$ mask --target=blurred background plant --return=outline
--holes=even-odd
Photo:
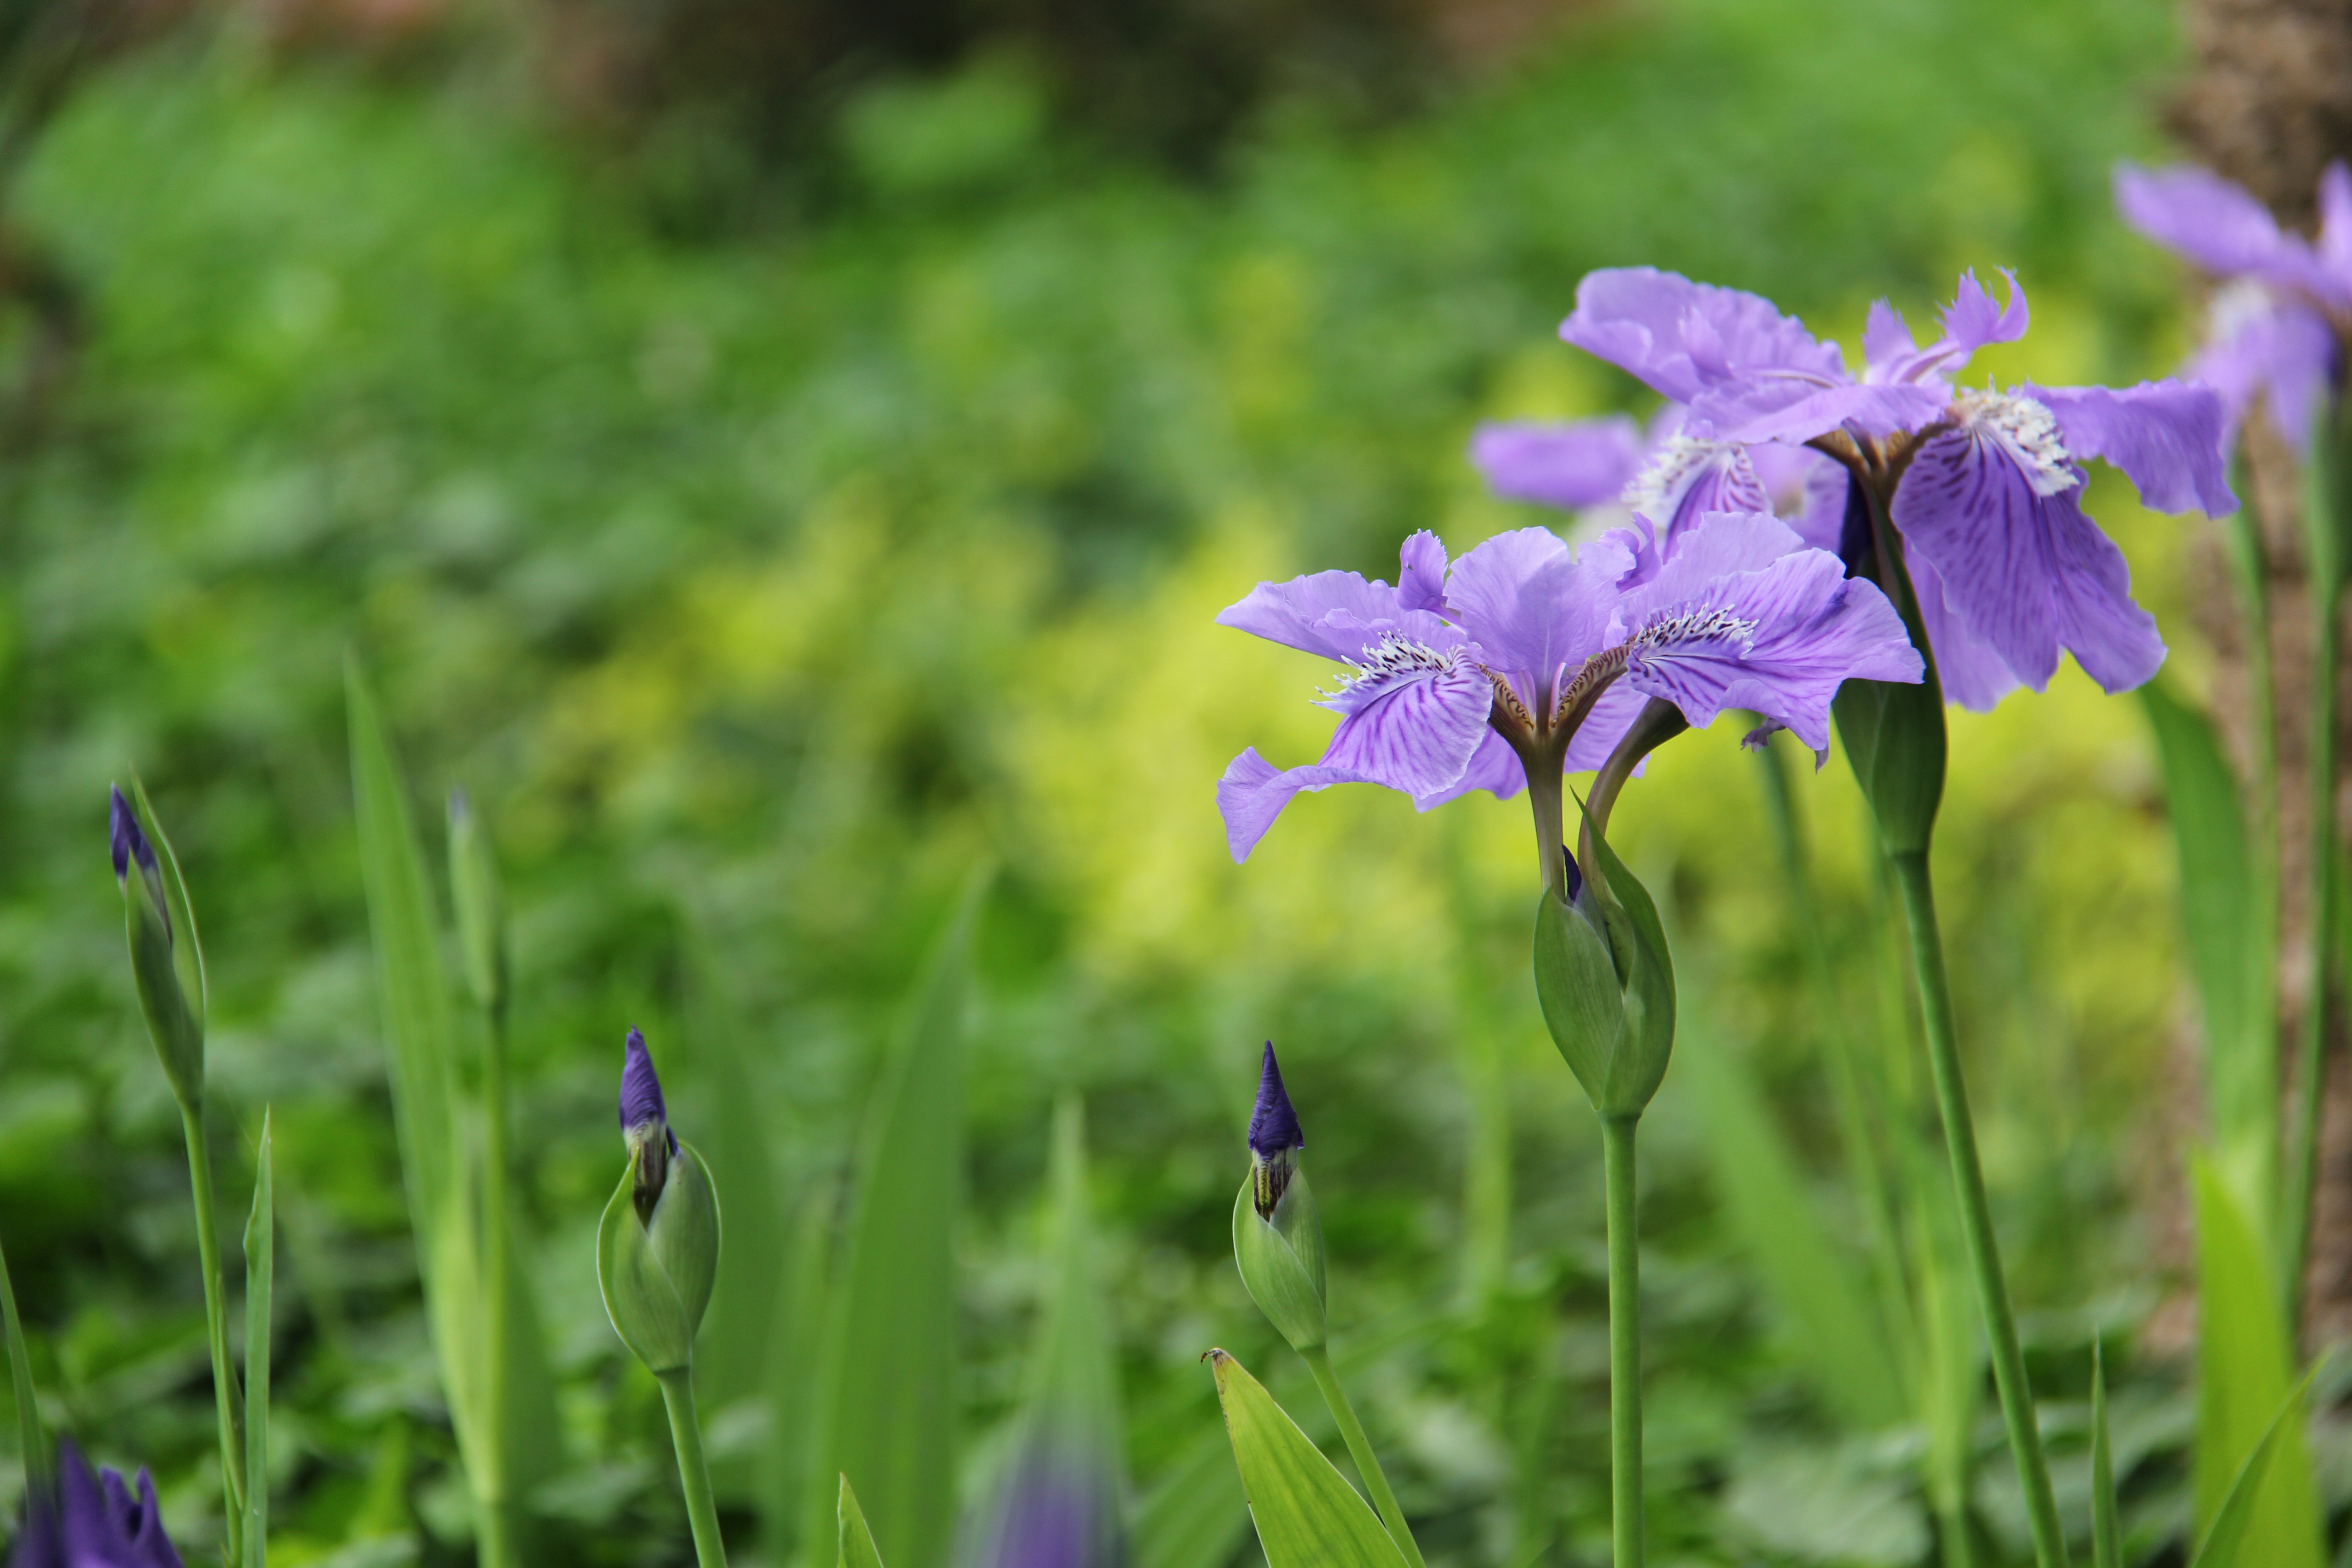
[[[1094,1485],[1127,1498],[1135,1562],[1213,1568],[1253,1552],[1202,1350],[1223,1344],[1303,1417],[1314,1405],[1229,1263],[1230,1206],[1261,1041],[1272,1035],[1313,1129],[1339,1364],[1433,1563],[1598,1562],[1608,1541],[1599,1139],[1527,993],[1524,807],[1469,800],[1413,832],[1406,802],[1360,791],[1312,798],[1244,877],[1227,860],[1211,786],[1242,742],[1319,745],[1309,663],[1210,624],[1252,581],[1331,563],[1386,575],[1403,533],[1434,525],[1455,548],[1542,515],[1485,498],[1461,454],[1477,419],[1647,410],[1636,389],[1551,338],[1585,268],[1644,261],[1760,291],[1851,340],[1875,294],[1919,313],[1964,266],[2021,268],[2036,331],[1982,368],[2059,384],[2164,373],[2189,342],[2177,267],[2110,216],[2109,163],[2163,156],[2157,111],[2189,60],[2168,5],[1608,0],[995,6],[311,0],[131,12],[30,2],[0,17],[0,295],[7,374],[0,507],[0,1221],[48,1416],[106,1462],[149,1462],[192,1562],[221,1541],[218,1449],[177,1110],[138,1020],[102,849],[105,784],[136,761],[176,846],[208,941],[207,1070],[221,1190],[241,1194],[268,1103],[278,1224],[270,1552],[287,1566],[467,1561],[478,1519],[434,1357],[396,1143],[346,750],[345,653],[372,669],[418,818],[462,783],[495,842],[511,948],[504,1041],[517,1249],[552,1370],[556,1447],[523,1504],[537,1561],[621,1564],[691,1560],[658,1384],[612,1336],[594,1275],[620,1031],[641,1023],[726,1203],[726,1255],[694,1366],[709,1460],[735,1562],[830,1561],[836,1468],[845,1467],[892,1568],[990,1552],[1056,1389],[1124,1437]],[[1856,1041],[1899,1104],[1919,1104],[1908,1005],[1851,775],[1788,764],[1790,816],[1726,724],[1661,756],[1612,826],[1676,930],[1685,1047],[1652,1110],[1644,1199],[1654,1560],[1909,1564],[1944,1547],[1999,1563],[2027,1551],[1965,1299],[1917,1289],[1930,1379],[1880,1345],[1869,1215],[1842,1152],[1836,1046]],[[1959,714],[1938,868],[1987,1162],[2068,1520],[2086,1531],[2091,1342],[2104,1333],[2128,1540],[2147,1553],[2191,1528],[2188,1141],[2201,1079],[2154,752],[2137,704],[2105,700],[2068,665],[2046,699]],[[2207,606],[2217,531],[2145,515],[2105,476],[2093,499],[2173,644],[2172,687],[2200,702],[2231,647]],[[921,1428],[907,1475],[961,1477],[956,1511],[859,1470],[892,1436],[844,1384],[885,1363]],[[2312,1433],[2322,1500],[2352,1504],[2352,1441],[2324,1419]],[[472,1096],[485,1059],[467,1018],[451,1073]]]

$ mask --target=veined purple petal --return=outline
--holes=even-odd
[[[2334,333],[2321,314],[2300,302],[2282,301],[2264,285],[2242,280],[2217,291],[2210,306],[2208,340],[2188,367],[2191,376],[2211,387],[2223,403],[2225,423],[2224,449],[2233,446],[2237,430],[2257,394],[2267,398],[2270,417],[2300,455],[2307,452],[2314,423],[2324,406],[2339,353]]]
[[[1303,1134],[1281,1076],[1274,1048],[1269,1039],[1264,1046],[1260,1082],[1247,1133],[1247,1145],[1254,1153],[1268,1160],[1288,1150],[1304,1149]]]
[[[1436,650],[1396,637],[1365,651],[1350,681],[1321,703],[1344,716],[1319,763],[1415,796],[1444,789],[1460,778],[1486,731],[1494,700],[1492,682],[1467,650]]]
[[[1906,565],[1920,608],[1922,622],[1936,660],[1939,683],[1945,701],[1957,703],[1974,711],[1990,711],[2005,695],[2021,685],[2018,678],[1990,642],[1969,631],[1958,614],[1948,606],[1942,580],[1922,553],[1915,550],[1906,555]]]
[[[1423,641],[1444,641],[1443,629],[1429,624],[1434,617],[1412,620],[1400,604],[1398,591],[1379,581],[1367,582],[1356,573],[1327,571],[1280,583],[1262,582],[1247,596],[1219,614],[1216,622],[1299,650],[1339,660],[1353,659],[1386,631],[1402,628]]]
[[[1526,786],[1525,769],[1517,755],[1501,735],[1489,727],[1461,776],[1445,788],[1415,797],[1415,808],[1423,813],[1482,789],[1507,801]]]
[[[2077,458],[2098,457],[2130,477],[2147,506],[2165,513],[2200,510],[2210,516],[2226,516],[2237,504],[2226,480],[2223,439],[2224,414],[2221,398],[2210,388],[2168,380],[2116,390],[2098,386],[2049,389],[2021,385],[2016,394],[2041,403],[2055,416],[2068,451]]]
[[[2166,652],[2152,618],[2130,599],[2127,566],[2120,552],[2080,509],[2080,481],[2053,490],[2044,476],[2019,463],[2011,446],[1988,426],[1974,423],[1927,442],[1916,455],[1893,500],[1893,519],[1911,551],[1942,579],[1944,602],[1968,631],[1990,644],[2021,682],[2043,690],[2063,647],[2110,693],[2141,685],[2159,667]]]
[[[1846,578],[1839,560],[1825,552],[1800,549],[1756,568],[1699,577],[1694,592],[1691,578],[1675,573],[1688,556],[1678,556],[1656,582],[1629,598],[1628,616],[1639,616],[1628,638],[1626,685],[1675,703],[1695,727],[1704,727],[1727,706],[1751,709],[1790,730],[1820,756],[1827,754],[1831,700],[1847,678],[1917,681],[1925,667],[1891,604],[1866,580]],[[1719,517],[1707,521],[1708,546],[1727,560],[1753,559],[1770,548],[1772,532],[1794,539],[1772,519]]]
[[[1626,506],[1664,531],[1663,548],[1671,554],[1678,538],[1706,513],[1717,511],[1770,511],[1772,501],[1748,448],[1738,444],[1677,433],[1660,445],[1625,490]]]
[[[1563,340],[1625,370],[1674,401],[1689,404],[1708,387],[1727,379],[1769,369],[1824,384],[1848,380],[1837,344],[1818,342],[1801,323],[1757,295],[1693,281],[1675,274],[1641,267],[1589,273],[1579,285],[1575,310],[1559,329]]]
[[[1423,529],[1408,537],[1401,550],[1400,574],[1397,592],[1401,607],[1408,612],[1420,611],[1441,616],[1450,613],[1443,591],[1447,570],[1447,552],[1434,532]]]
[[[2121,163],[2114,174],[2116,205],[2126,224],[2220,277],[2252,276],[2294,289],[2305,289],[2325,300],[2340,298],[2340,290],[2332,289],[2306,242],[2281,230],[2269,209],[2244,189],[2203,169],[2181,165],[2156,172]]]
[[[1634,566],[1633,552],[1623,531],[1613,531],[1573,556],[1566,543],[1547,529],[1532,528],[1496,535],[1453,564],[1446,593],[1469,638],[1479,646],[1487,668],[1511,679],[1524,703],[1536,706],[1562,666],[1578,664],[1602,646],[1619,581]]]
[[[1574,422],[1492,423],[1480,426],[1473,436],[1469,456],[1496,496],[1574,510],[1614,500],[1643,463],[1643,444],[1638,426],[1630,416],[1621,415]]]

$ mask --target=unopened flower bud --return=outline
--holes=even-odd
[[[110,829],[111,860],[125,903],[127,938],[136,989],[147,1027],[174,1095],[184,1104],[201,1097],[204,1073],[204,999],[200,955],[187,963],[180,951],[163,867],[134,806],[117,787],[110,792]]]
[[[1670,1059],[1675,1025],[1674,977],[1661,922],[1646,890],[1596,830],[1589,836],[1594,861],[1571,903],[1545,891],[1541,897],[1534,936],[1534,968],[1539,1002],[1553,1041],[1600,1115],[1612,1119],[1638,1117],[1654,1095]]]
[[[670,1131],[658,1080],[640,1031],[631,1028],[626,1040],[618,1112],[629,1164],[599,1226],[598,1273],[609,1317],[621,1339],[653,1372],[663,1373],[689,1365],[694,1340],[711,1297],[719,1249],[720,1218],[715,1190],[698,1153]]]
[[[1233,1222],[1236,1262],[1247,1290],[1284,1338],[1301,1352],[1321,1346],[1327,1337],[1325,1259],[1322,1237],[1310,1187],[1298,1162],[1305,1142],[1269,1041],[1265,1047],[1259,1091],[1248,1130],[1251,1172],[1236,1198]]]

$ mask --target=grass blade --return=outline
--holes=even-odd
[[[480,1313],[481,1280],[467,1160],[457,1134],[454,1062],[454,1023],[425,864],[402,779],[367,679],[355,659],[347,666],[352,773],[362,861],[391,1069],[390,1078],[404,1175],[426,1298],[429,1325],[463,1458],[478,1499],[497,1500],[505,1490],[495,1446],[487,1441],[485,1353]]]
[[[268,1450],[274,1287],[274,1213],[272,1128],[267,1107],[257,1150],[254,1199],[244,1238],[247,1270],[247,1319],[245,1401],[247,1486],[244,1542],[247,1568],[265,1568],[268,1503]]]
[[[2122,1533],[2109,1425],[2102,1342],[2095,1339],[2092,1396],[2092,1500],[2094,1568],[2123,1568]]]
[[[1117,1373],[1096,1267],[1080,1103],[1067,1097],[1056,1108],[1050,1173],[1052,1286],[1028,1358],[1025,1409],[978,1562],[985,1568],[1029,1568],[1042,1561],[1076,1568],[1116,1568],[1128,1561],[1121,1510],[1125,1489]]]
[[[2275,938],[2268,868],[2256,856],[2233,772],[2210,720],[2174,699],[2160,682],[2140,689],[2155,738],[2176,838],[2184,938],[2205,1028],[2210,1113],[2218,1156],[2252,1217],[2267,1227],[2279,1163],[2278,1076],[2272,958]]]
[[[1247,1371],[1223,1350],[1209,1351],[1235,1463],[1269,1568],[1402,1568],[1404,1557],[1370,1506]]]
[[[1685,1017],[1680,1046],[1696,1068],[1689,1075],[1709,1132],[1707,1143],[1726,1214],[1790,1331],[1787,1342],[1803,1357],[1820,1395],[1843,1424],[1869,1431],[1893,1426],[1909,1413],[1903,1384],[1874,1300],[1837,1243],[1801,1167],[1744,1062],[1698,1017]]]
[[[2249,1561],[2268,1568],[2317,1568],[2321,1561],[2321,1519],[2305,1437],[2300,1423],[2280,1421],[2292,1380],[2290,1353],[2267,1260],[2253,1225],[2217,1163],[2200,1155],[2191,1161],[2196,1208],[2200,1324],[2195,1473],[2196,1518],[2206,1543],[2233,1546],[2223,1533],[2224,1513],[2236,1507],[2229,1530],[2242,1535]]]
[[[19,1444],[28,1492],[44,1496],[52,1476],[52,1453],[41,1425],[28,1352],[4,1252],[0,1252],[0,1328],[5,1330]]]
[[[839,1477],[837,1508],[838,1568],[881,1568],[881,1560],[866,1521],[846,1475]]]
[[[955,1307],[951,1242],[961,1199],[964,1105],[962,1023],[971,931],[986,879],[975,877],[936,946],[864,1131],[844,1263],[827,1310],[826,1350],[819,1363],[812,1474],[818,1478],[855,1474],[865,1479],[874,1541],[901,1568],[941,1568],[949,1551],[954,1510]],[[803,1540],[821,1542],[839,1507],[833,1483],[822,1482],[809,1502]]]
[[[2299,1436],[2299,1423],[2294,1419],[2318,1367],[2315,1363],[2286,1395],[2270,1419],[2258,1441],[2238,1468],[2209,1528],[2190,1560],[2189,1568],[2231,1568],[2252,1534],[2256,1519],[2255,1508],[2269,1469],[2282,1449]],[[2265,1568],[2273,1560],[2258,1554],[2252,1560]]]

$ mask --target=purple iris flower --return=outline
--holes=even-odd
[[[2188,368],[2222,396],[2231,436],[2256,395],[2265,395],[2273,420],[2299,453],[2306,452],[2314,422],[2328,400],[2341,365],[2341,339],[2352,321],[2352,174],[2337,162],[2325,171],[2319,187],[2320,236],[2316,244],[2281,229],[2267,207],[2242,187],[2203,170],[2182,166],[2156,172],[2119,163],[2114,177],[2117,207],[2128,224],[2224,281],[2210,303],[2208,340]]]
[[[1859,377],[1846,370],[1843,353],[1759,298],[1643,268],[1589,274],[1560,334],[1686,406],[1686,430],[1728,443],[1808,446],[1844,464],[1856,489],[1840,551],[1853,567],[1870,552],[1872,516],[1883,516],[1898,534],[1947,696],[1981,710],[2021,683],[2042,689],[2064,649],[2109,692],[2144,683],[2166,655],[2152,618],[2132,600],[2124,556],[2080,507],[2084,461],[2097,457],[2124,471],[2156,510],[2225,512],[2236,505],[2223,473],[2223,404],[2211,389],[2168,381],[2127,387],[1957,389],[1951,380],[1979,348],[2021,339],[2030,323],[2026,299],[2011,275],[2005,304],[1967,273],[1942,318],[1943,333],[1923,349],[1885,300],[1872,307],[1863,337],[1867,366]]]
[[[1473,437],[1469,457],[1496,495],[1580,512],[1588,527],[1599,517],[1619,523],[1633,516],[1647,518],[1659,529],[1667,553],[1702,516],[1716,511],[1769,512],[1780,517],[1810,545],[1834,550],[1838,542],[1845,489],[1845,473],[1832,458],[1809,449],[1775,444],[1750,446],[1689,433],[1681,405],[1669,404],[1654,418],[1646,437],[1635,444],[1633,421],[1622,415],[1583,421],[1496,423],[1481,426]]]
[[[632,1026],[625,1041],[625,1062],[619,1097],[619,1122],[636,1174],[634,1197],[641,1220],[650,1223],[651,1213],[666,1184],[668,1162],[677,1153],[677,1141],[667,1124],[666,1109],[660,1085],[642,1033]]]
[[[55,1500],[28,1499],[25,1525],[11,1558],[11,1568],[183,1568],[183,1562],[163,1529],[152,1477],[142,1466],[132,1487],[110,1468],[95,1474],[71,1438],[60,1438]]]
[[[1529,528],[1493,537],[1451,564],[1441,542],[1425,531],[1404,542],[1398,586],[1332,571],[1261,585],[1219,616],[1219,623],[1343,663],[1348,672],[1321,702],[1341,720],[1319,762],[1282,771],[1249,748],[1228,767],[1217,789],[1233,856],[1241,862],[1296,795],[1345,783],[1373,783],[1410,795],[1423,811],[1482,788],[1503,799],[1546,779],[1555,802],[1561,773],[1597,769],[1609,760],[1651,698],[1672,703],[1693,726],[1705,727],[1723,707],[1754,708],[1825,753],[1831,698],[1845,678],[1918,681],[1923,668],[1895,609],[1873,584],[1846,578],[1837,557],[1808,548],[1786,525],[1762,513],[1713,513],[1696,521],[1675,550],[1664,551],[1648,521],[1609,532],[1576,552],[1548,529]]]

